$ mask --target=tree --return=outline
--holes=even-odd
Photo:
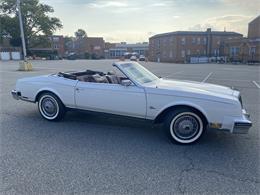
[[[21,44],[20,34],[19,27],[19,22],[17,17],[10,17],[7,15],[0,15],[0,42],[2,43],[4,37],[11,38],[10,43],[14,46],[20,46]]]
[[[85,31],[85,30],[82,29],[78,29],[75,33],[75,37],[78,39],[83,39],[81,38],[87,37],[87,35]]]
[[[27,46],[35,39],[39,39],[39,34],[41,37],[48,36],[52,35],[55,30],[62,28],[61,22],[58,18],[54,17],[50,17],[49,14],[54,12],[54,9],[50,6],[45,4],[39,3],[39,0],[21,0],[21,9],[24,28],[25,37]],[[16,0],[1,0],[0,5],[0,13],[1,27],[0,33],[1,39],[5,35],[11,36],[11,44],[13,40],[13,42],[20,45],[21,44],[18,43],[22,41],[14,41],[16,40],[20,40],[20,33],[19,22],[16,9],[17,8],[16,4]]]

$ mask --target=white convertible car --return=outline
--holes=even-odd
[[[159,78],[136,62],[125,61],[123,62],[117,62],[113,64],[118,73],[114,71],[106,73],[89,70],[78,72],[60,72],[55,74],[19,79],[16,84],[16,89],[11,91],[14,98],[31,102],[38,103],[39,111],[43,118],[52,121],[60,120],[68,109],[76,109],[107,113],[140,118],[152,120],[156,123],[164,123],[164,129],[172,141],[183,144],[187,144],[192,143],[198,140],[207,128],[213,129],[226,130],[232,133],[247,133],[252,124],[247,113],[243,107],[241,96],[239,91],[227,87],[199,82],[171,80]]]

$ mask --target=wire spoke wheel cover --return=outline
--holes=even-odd
[[[54,119],[58,116],[59,112],[59,107],[58,103],[55,98],[50,95],[44,95],[40,98],[39,103],[39,108],[40,112],[43,116],[44,118],[49,119],[49,120]]]
[[[199,138],[203,131],[203,123],[201,119],[197,114],[190,112],[184,112],[177,114],[172,120],[170,126],[170,132],[172,137],[177,141],[181,143],[191,143],[195,141]]]

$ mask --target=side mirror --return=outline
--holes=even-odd
[[[126,87],[131,85],[132,83],[130,80],[126,79],[127,80],[122,80],[121,83],[121,85],[126,86]]]

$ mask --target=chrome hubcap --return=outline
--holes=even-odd
[[[198,132],[200,127],[198,121],[193,116],[187,115],[183,115],[185,116],[179,116],[181,117],[177,118],[173,126],[173,131],[177,137],[178,137],[182,139],[190,139],[194,137]]]
[[[57,112],[57,107],[56,102],[51,98],[47,97],[43,99],[41,105],[42,110],[46,116],[47,115],[49,117],[53,117]]]

